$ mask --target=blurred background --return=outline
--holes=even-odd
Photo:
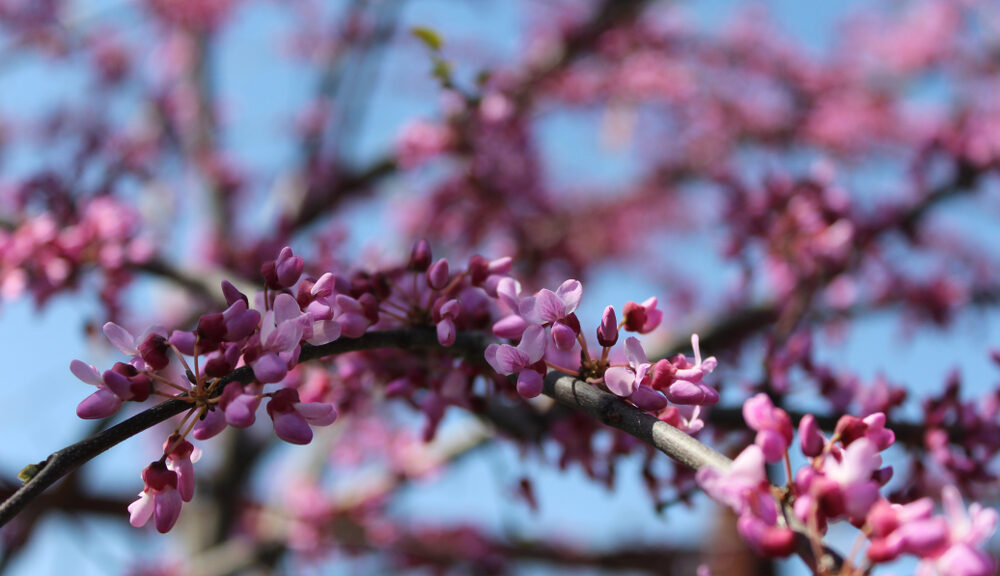
[[[436,256],[512,255],[526,289],[553,288],[570,276],[585,283],[580,319],[590,331],[606,305],[658,296],[668,319],[643,341],[649,351],[689,353],[688,335],[701,332],[703,353],[721,358],[714,380],[730,413],[755,389],[779,394],[791,408],[835,415],[891,406],[893,417],[920,429],[932,397],[943,397],[942,425],[961,426],[956,401],[996,425],[997,314],[1000,195],[995,184],[995,91],[1000,15],[988,2],[824,2],[484,0],[254,1],[250,0],[0,0],[0,364],[6,367],[0,386],[0,482],[9,494],[22,467],[99,429],[74,415],[89,390],[67,370],[74,358],[105,369],[120,358],[99,333],[110,318],[138,333],[151,322],[179,328],[220,305],[222,277],[254,291],[260,264],[289,244],[318,272],[404,263],[414,237],[429,237]],[[132,438],[89,463],[4,531],[0,568],[8,574],[480,574],[693,574],[702,562],[719,574],[805,574],[801,561],[758,562],[743,549],[730,520],[669,463],[571,420],[543,440],[522,438],[455,405],[446,410],[431,444],[424,444],[430,411],[419,402],[382,402],[380,374],[360,354],[300,376],[306,384],[326,378],[371,390],[368,401],[341,395],[341,419],[306,448],[277,445],[267,422],[205,442],[197,495],[169,536],[128,526],[125,508],[142,486],[139,471],[159,454],[166,429]],[[934,493],[924,467],[951,483],[963,476],[921,452],[920,436],[889,454],[900,470],[889,489],[900,494]],[[968,469],[965,490],[988,501],[999,496],[983,474],[996,471],[993,445],[964,451],[983,468]],[[703,437],[734,455],[749,438],[708,429]],[[846,552],[856,531],[836,526],[829,542]],[[567,455],[581,436],[597,465]],[[423,26],[444,40],[439,50],[410,33]],[[914,565],[903,561],[885,573],[909,573]],[[58,232],[79,232],[70,247]]]

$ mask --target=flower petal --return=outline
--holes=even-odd
[[[546,351],[546,344],[545,331],[543,327],[537,325],[533,325],[526,328],[522,336],[522,340],[516,348],[526,355],[526,366],[533,364],[541,360]]]
[[[182,500],[178,490],[169,488],[155,495],[153,499],[155,503],[155,523],[157,531],[161,533],[166,533],[172,528],[179,516],[182,504]]]
[[[567,315],[573,312],[577,309],[582,298],[582,284],[578,281],[574,279],[564,281],[561,286],[557,289],[556,293],[563,305],[563,316]]]
[[[100,388],[80,402],[76,410],[78,417],[85,419],[101,419],[112,415],[122,406],[122,400],[107,388]]]
[[[109,341],[124,354],[134,356],[138,354],[134,337],[132,334],[122,327],[112,322],[107,322],[103,327],[103,332]]]
[[[293,405],[295,409],[310,425],[317,426],[326,426],[331,424],[337,419],[338,415],[335,408],[332,404],[320,402],[311,402],[309,403],[297,403]]]
[[[139,494],[139,499],[131,503],[127,509],[130,514],[129,523],[136,528],[144,526],[152,516],[155,508],[153,495],[148,492],[144,491]]]
[[[630,365],[635,369],[641,364],[648,363],[647,357],[641,344],[637,338],[633,337],[628,337],[625,342],[626,356]]]
[[[638,386],[635,380],[635,374],[629,368],[618,366],[614,366],[607,369],[604,376],[606,386],[613,393],[618,396],[627,398],[633,394]]]
[[[522,397],[529,398],[534,398],[541,394],[543,387],[543,379],[540,373],[533,370],[523,370],[519,375],[517,382],[517,391]]]
[[[300,445],[308,444],[312,439],[313,435],[312,431],[307,422],[298,412],[293,411],[291,412],[277,412],[272,415],[274,428],[276,435],[287,442]]]
[[[70,367],[71,372],[80,380],[88,384],[99,387],[103,387],[103,381],[98,370],[93,366],[85,363],[79,360],[72,360]]]

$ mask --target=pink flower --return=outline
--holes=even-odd
[[[279,255],[275,261],[265,262],[261,268],[261,273],[264,278],[268,288],[278,290],[284,288],[289,288],[295,284],[300,276],[304,267],[304,260],[298,256],[294,256],[291,248],[286,246],[280,251]]]
[[[320,345],[334,341],[341,337],[355,338],[364,334],[372,322],[366,313],[364,303],[347,295],[334,293],[336,279],[333,274],[326,273],[312,287],[311,294],[316,297],[305,309],[309,322],[304,336],[309,344]]]
[[[523,299],[519,303],[519,309],[520,315],[530,322],[540,325],[550,324],[563,319],[575,312],[579,305],[582,295],[582,286],[579,281],[571,279],[565,281],[555,292],[545,289],[540,290],[535,296]]]
[[[879,483],[873,480],[873,476],[880,468],[882,461],[877,446],[865,437],[854,442],[840,453],[840,457],[827,457],[823,463],[823,472],[827,478],[835,483],[839,493],[836,499],[842,500],[843,510],[851,518],[862,519],[878,498]],[[828,516],[837,516],[836,510],[829,510]]]
[[[742,410],[745,421],[750,428],[757,431],[755,442],[762,450],[768,462],[776,462],[781,460],[793,440],[793,431],[790,418],[784,410],[775,407],[769,397],[763,393],[759,393],[745,402]]]
[[[641,303],[641,305],[631,301],[627,302],[623,310],[624,328],[629,331],[637,332],[643,334],[649,333],[657,328],[662,321],[663,316],[663,312],[657,308],[657,300],[654,296]]]
[[[696,475],[697,482],[711,498],[729,507],[739,514],[751,507],[751,501],[759,497],[759,493],[766,493],[770,499],[770,484],[766,474],[765,459],[763,452],[758,445],[749,445],[734,459],[728,471],[721,471],[712,467],[705,467],[699,470]]]
[[[691,340],[695,357],[693,365],[685,356],[679,354],[670,360],[664,359],[657,362],[654,369],[651,384],[654,389],[663,391],[670,402],[679,405],[694,405],[698,406],[713,405],[718,402],[719,398],[718,392],[702,382],[704,375],[713,371],[717,364],[715,357],[709,357],[703,361],[701,357],[698,335],[693,333]]]
[[[412,168],[443,152],[451,145],[452,139],[451,130],[446,126],[423,121],[415,121],[404,127],[397,142],[396,149],[397,160],[404,169]]]
[[[138,371],[132,365],[119,362],[111,369],[100,375],[95,367],[74,359],[70,367],[73,374],[86,383],[96,386],[98,390],[83,400],[77,407],[78,416],[85,419],[103,418],[115,413],[120,407],[123,401],[145,401],[152,391],[152,382],[146,374]]]
[[[607,369],[604,376],[605,383],[610,391],[618,396],[626,398],[631,396],[647,378],[651,365],[648,361],[641,343],[635,337],[629,337],[625,342],[626,356],[628,360],[628,366],[612,366]]]
[[[505,375],[518,374],[517,387],[518,393],[527,398],[532,398],[538,396],[542,390],[545,367],[541,362],[546,350],[545,329],[538,325],[530,325],[525,329],[521,341],[516,347],[506,344],[490,344],[485,351],[485,358],[490,365],[497,373]]]
[[[923,561],[918,565],[917,575],[932,575],[947,574],[951,576],[989,576],[995,574],[996,564],[994,559],[980,548],[985,545],[996,530],[998,521],[998,515],[996,510],[985,508],[978,503],[972,503],[967,510],[958,491],[954,486],[946,486],[942,491],[942,503],[947,523],[948,532],[947,545],[932,553],[925,556]]]
[[[173,527],[179,515],[182,504],[182,498],[177,489],[178,483],[178,476],[176,472],[169,470],[163,461],[157,461],[152,463],[143,470],[142,475],[144,483],[144,490],[139,495],[139,499],[128,506],[128,510],[130,514],[130,523],[135,527],[140,527],[145,525],[151,517],[155,517],[155,527],[161,533],[166,533]]]
[[[137,338],[124,328],[112,322],[107,322],[103,327],[103,331],[108,340],[124,354],[132,357],[131,363],[139,370],[149,368],[153,370],[159,370],[165,367],[168,363],[166,339],[166,331],[157,325],[147,329]]]
[[[123,401],[107,386],[96,368],[79,360],[73,360],[70,366],[71,372],[79,379],[98,388],[95,392],[80,402],[77,408],[77,416],[84,419],[98,419],[107,417],[117,412]]]
[[[229,306],[222,314],[223,323],[225,328],[223,339],[228,342],[235,342],[240,341],[250,336],[257,328],[261,319],[260,313],[256,310],[248,309],[248,302],[243,299],[238,299]]]
[[[170,452],[165,453],[167,468],[177,474],[177,490],[184,502],[189,502],[193,499],[195,485],[193,463],[198,461],[201,456],[201,450],[176,435],[171,435],[165,442],[162,448],[166,451],[170,447]]]
[[[306,316],[302,314],[294,297],[288,294],[282,293],[275,298],[272,310],[268,310],[263,316],[259,335],[260,347],[248,362],[252,368],[256,379],[263,383],[278,382],[284,378],[288,370],[297,360],[300,342],[304,334],[304,323]]]
[[[905,505],[891,504],[885,500],[879,500],[873,506],[867,517],[867,524],[871,530],[871,543],[866,553],[869,559],[875,563],[887,562],[896,559],[901,553],[909,553],[922,558],[940,550],[948,542],[948,526],[944,518],[932,516],[934,505],[930,498],[923,498]]]
[[[770,484],[766,475],[764,452],[756,445],[750,445],[734,460],[728,470],[723,471],[710,467],[704,467],[696,473],[696,480],[710,497],[734,510],[739,516],[737,527],[742,537],[761,553],[772,556],[786,556],[794,550],[794,534],[786,528],[778,525],[778,507],[770,491]]]
[[[310,426],[325,426],[333,423],[337,417],[337,412],[332,404],[322,403],[303,403],[299,401],[298,391],[292,388],[283,388],[273,394],[266,408],[269,415],[272,419],[276,435],[287,442],[294,444],[307,444],[312,440],[313,434]]]
[[[444,300],[440,298],[433,308],[433,313],[436,323],[436,330],[439,343],[443,346],[448,347],[453,345],[457,336],[455,321],[458,317],[460,312],[460,305],[458,300],[452,299]]]
[[[519,314],[519,307],[521,299],[521,284],[510,277],[504,277],[497,282],[496,291],[496,296],[500,303],[500,308],[509,313],[508,315],[494,323],[492,330],[497,337],[511,339],[520,339],[525,329],[528,325],[528,321]]]

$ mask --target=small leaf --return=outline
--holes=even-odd
[[[24,484],[26,484],[40,472],[47,462],[43,461],[38,463],[25,466],[17,475],[18,479]]]
[[[438,79],[443,85],[447,86],[451,84],[451,66],[449,62],[439,59],[435,59],[432,71],[432,76]]]
[[[436,52],[442,48],[443,44],[443,40],[437,32],[429,28],[420,26],[411,28],[411,34],[423,43],[430,49]]]

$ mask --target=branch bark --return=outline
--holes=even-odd
[[[694,438],[596,387],[562,373],[552,372],[545,378],[544,393],[563,405],[581,411],[607,425],[623,431],[647,443],[679,462],[695,470],[708,466],[724,470],[729,468],[731,461]],[[51,454],[32,478],[0,505],[0,526],[4,526],[51,485],[83,464],[126,439],[187,410],[191,405],[181,400],[169,400],[142,412],[96,435]],[[435,332],[431,328],[369,332],[357,339],[342,339],[320,346],[302,346],[300,362],[352,351],[391,348],[407,350],[438,350],[482,364],[482,352],[491,338],[478,334],[460,333],[453,348],[444,349],[438,344]],[[785,514],[800,537],[799,555],[811,566],[817,565],[802,526],[794,523],[794,515]],[[219,394],[228,382],[250,383],[255,378],[249,366],[243,366],[220,379]],[[829,557],[835,565],[840,563],[840,557],[830,552]]]

